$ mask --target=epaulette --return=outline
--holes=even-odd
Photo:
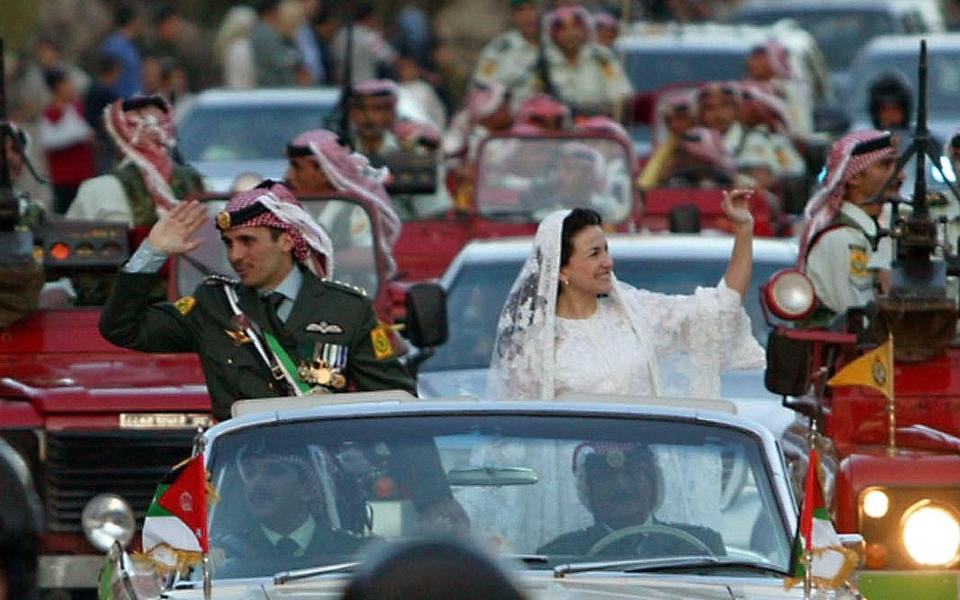
[[[204,280],[204,284],[209,285],[229,285],[235,287],[240,285],[241,281],[219,274],[210,274]]]
[[[508,37],[504,37],[495,42],[493,50],[498,53],[502,53],[508,50],[512,47],[512,42]]]
[[[611,62],[614,58],[612,54],[605,48],[601,46],[594,46],[592,49],[592,58],[601,64],[601,66],[605,66]]]
[[[323,283],[340,290],[344,291],[363,297],[367,297],[367,293],[365,289],[359,286],[353,285],[342,281],[325,279]]]

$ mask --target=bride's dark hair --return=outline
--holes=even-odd
[[[573,244],[572,239],[577,233],[587,227],[602,225],[602,218],[596,211],[586,208],[574,208],[563,220],[561,239],[561,245],[560,266],[562,267],[567,265],[573,250]]]

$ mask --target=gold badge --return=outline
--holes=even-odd
[[[868,257],[865,249],[857,246],[850,246],[850,271],[851,275],[861,277],[867,275],[867,271]]]
[[[487,59],[484,63],[479,70],[483,76],[488,77],[493,76],[497,69],[497,65],[495,61],[491,59]]]
[[[394,351],[385,327],[382,324],[371,331],[371,340],[376,359],[381,360],[394,356]]]
[[[192,296],[185,296],[180,298],[176,301],[174,305],[181,315],[185,316],[194,308],[196,304],[196,299]]]
[[[222,211],[217,214],[216,220],[217,226],[219,229],[224,231],[229,229],[231,226],[231,217],[229,212],[225,211]]]
[[[225,332],[231,339],[235,344],[239,344],[250,343],[251,340],[247,334],[240,330],[232,330],[226,329]]]

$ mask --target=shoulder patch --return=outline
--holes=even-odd
[[[375,356],[377,360],[383,360],[394,356],[394,352],[390,338],[386,328],[381,322],[377,327],[371,330],[371,341]]]
[[[344,282],[326,279],[321,282],[329,287],[363,297],[367,297],[367,293],[364,288]]]
[[[197,301],[193,296],[185,296],[178,299],[174,304],[175,307],[181,315],[185,316],[191,312],[196,305]]]
[[[492,77],[496,73],[497,67],[497,63],[493,58],[489,58],[484,61],[479,70],[480,74],[486,77]]]
[[[849,245],[850,255],[850,275],[860,277],[867,275],[868,271],[867,269],[868,259],[866,249],[860,246],[851,244]]]

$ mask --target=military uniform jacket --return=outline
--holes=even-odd
[[[612,104],[626,99],[632,92],[632,88],[623,70],[619,57],[611,50],[599,44],[588,43],[582,47],[575,63],[569,63],[559,49],[552,44],[547,46],[546,54],[550,78],[554,89],[559,99],[575,107],[587,108]]]
[[[849,202],[845,202],[829,227],[813,241],[808,251],[805,272],[812,282],[817,296],[821,303],[835,315],[844,313],[848,308],[864,306],[873,300],[877,273],[871,269],[871,256],[875,250],[876,238],[878,232],[876,222],[859,207]]]
[[[238,399],[277,396],[286,392],[277,384],[251,342],[243,341],[221,284],[209,280],[198,287],[193,296],[177,302],[148,304],[147,293],[159,277],[154,274],[120,272],[100,319],[100,333],[117,346],[148,352],[197,352],[205,375],[214,415],[219,419],[229,418],[231,404]],[[370,301],[360,292],[338,283],[322,281],[305,271],[302,286],[281,332],[274,332],[292,358],[311,359],[317,345],[332,344],[345,347],[348,358],[344,372],[349,390],[401,389],[415,393],[415,384],[405,369],[394,356],[391,349],[374,349],[374,341],[383,341],[383,333]],[[271,331],[265,305],[254,289],[237,284],[236,289],[241,311],[265,330]]]
[[[539,47],[525,39],[519,30],[513,29],[502,34],[490,42],[483,50],[477,63],[477,68],[473,78],[483,81],[493,80],[501,83],[510,90],[524,86],[533,74],[539,53]]]

